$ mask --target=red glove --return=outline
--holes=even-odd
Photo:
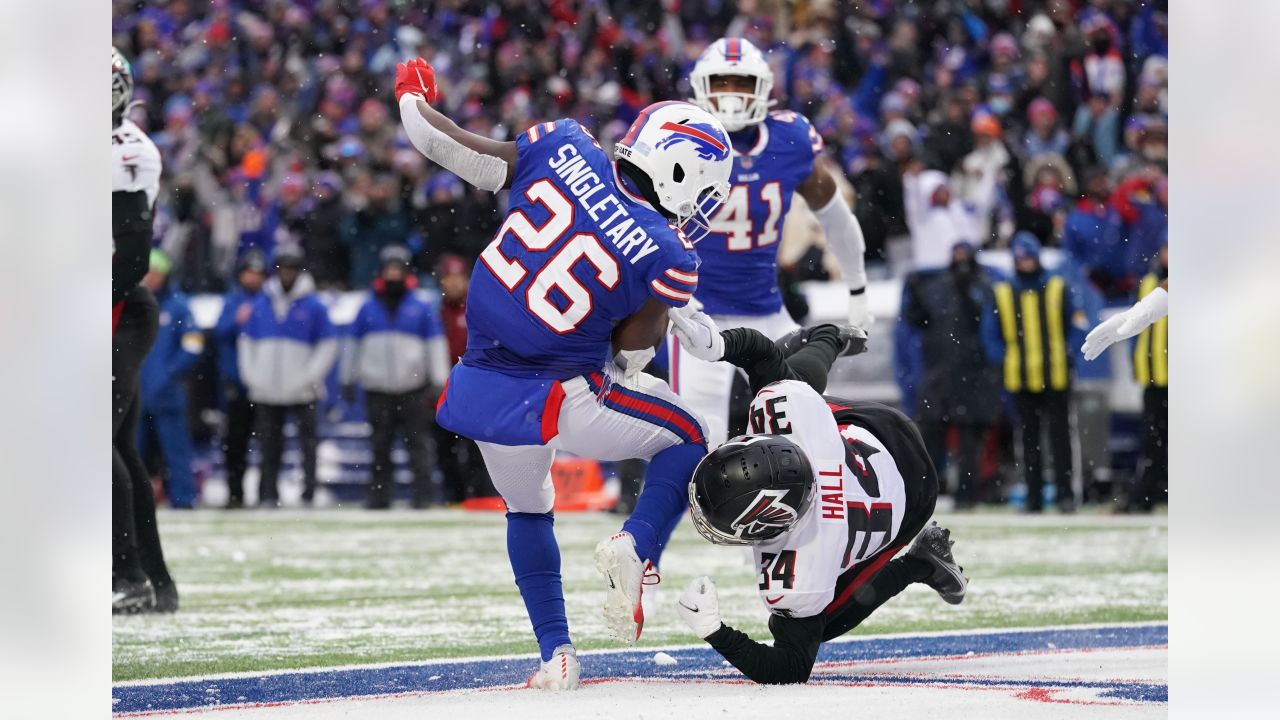
[[[405,94],[421,95],[428,104],[435,103],[438,94],[433,69],[423,58],[416,58],[405,63],[397,64],[396,73],[396,82],[394,90],[395,97],[398,103]]]

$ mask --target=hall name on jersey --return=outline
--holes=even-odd
[[[619,198],[607,189],[602,179],[591,168],[573,145],[566,144],[560,146],[553,157],[548,159],[548,165],[597,224],[604,234],[632,265],[660,248],[648,234],[629,214]]]
[[[842,467],[838,467],[833,470],[818,472],[818,490],[820,497],[820,506],[822,519],[845,520],[847,507],[844,497],[843,477],[844,473]]]

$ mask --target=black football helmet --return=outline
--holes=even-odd
[[[737,436],[703,458],[695,469],[689,485],[690,510],[695,528],[709,542],[720,545],[753,545],[775,538],[793,527],[809,509],[814,492],[815,478],[810,462],[799,446],[783,437],[772,435]]]
[[[113,45],[112,50],[112,109],[113,127],[118,126],[131,101],[134,86],[130,63]]]

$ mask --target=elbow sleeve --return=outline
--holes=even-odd
[[[865,288],[867,281],[864,256],[866,247],[864,235],[858,221],[838,191],[826,206],[813,212],[822,228],[829,248],[839,265],[849,288],[855,290]]]
[[[400,100],[400,107],[402,123],[410,140],[416,149],[428,158],[476,187],[496,193],[505,185],[508,171],[507,162],[501,158],[480,153],[463,145],[430,124],[418,109],[416,96],[407,94]]]

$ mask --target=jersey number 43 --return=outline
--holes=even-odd
[[[617,260],[605,249],[594,234],[577,232],[564,243],[559,242],[574,224],[574,205],[550,180],[542,179],[532,184],[523,194],[530,202],[540,204],[549,211],[549,217],[540,227],[533,224],[523,211],[516,210],[510,213],[493,240],[481,254],[481,260],[508,290],[514,292],[530,271],[517,259],[504,256],[499,246],[509,232],[529,253],[546,252],[557,246],[556,254],[544,263],[534,276],[525,293],[526,305],[536,318],[557,334],[570,334],[587,318],[593,307],[591,293],[572,273],[573,267],[581,260],[588,262],[595,271],[595,279],[608,290],[613,290],[619,282],[620,270]],[[569,301],[562,310],[551,301],[552,290],[557,290]]]

